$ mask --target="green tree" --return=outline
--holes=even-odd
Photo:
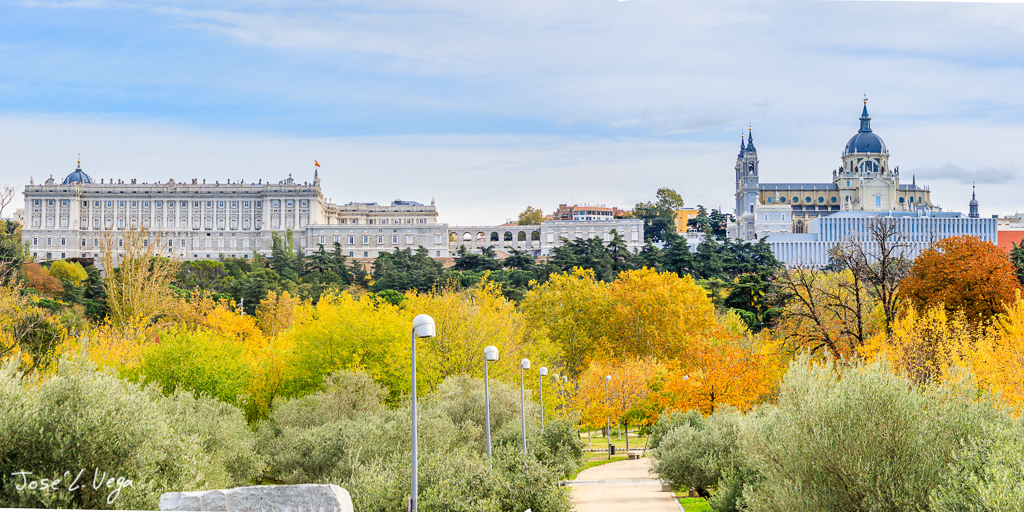
[[[674,190],[666,187],[658,188],[656,195],[657,199],[657,204],[662,207],[674,210],[682,209],[684,206],[684,202],[681,196]]]
[[[415,253],[409,248],[399,250],[389,253],[383,252],[374,260],[372,275],[374,283],[370,288],[373,293],[388,289],[404,292],[413,289],[423,291],[430,290],[444,275],[444,270],[442,262],[430,258],[427,250],[420,246]]]
[[[502,262],[498,260],[492,245],[482,249],[480,254],[469,252],[463,244],[457,251],[458,258],[457,258],[451,270],[464,271],[473,271],[477,272],[486,271],[497,271],[502,269]]]
[[[538,225],[543,222],[544,218],[542,211],[531,206],[527,206],[525,210],[518,215],[518,225]]]

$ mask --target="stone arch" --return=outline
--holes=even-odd
[[[499,234],[496,232],[491,232],[489,238],[489,240],[495,242],[499,241]]]
[[[476,238],[477,242],[482,242],[486,241],[486,234],[483,232],[478,232]]]
[[[469,232],[465,232],[462,237],[463,241],[466,242],[472,242],[472,234]]]
[[[503,240],[506,241],[513,241],[513,236],[511,232],[507,231],[506,231],[503,236]]]
[[[526,241],[527,237],[525,232],[523,231],[519,231],[517,235],[517,241],[522,242]]]
[[[449,235],[449,241],[450,243],[457,242],[457,234],[454,232],[450,232]]]
[[[534,241],[540,241],[541,237],[540,232],[535,230],[531,232],[531,240]]]

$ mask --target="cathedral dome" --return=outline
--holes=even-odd
[[[887,153],[887,149],[884,142],[881,138],[872,132],[870,125],[870,119],[866,107],[866,99],[864,109],[860,118],[861,124],[860,130],[849,141],[845,148],[844,155],[856,153]]]
[[[81,169],[80,160],[76,169],[63,180],[62,184],[80,183],[87,184],[92,184],[93,182],[90,176]]]

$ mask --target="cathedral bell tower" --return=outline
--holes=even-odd
[[[754,208],[758,204],[759,192],[759,164],[755,147],[752,140],[752,129],[750,127],[745,143],[741,136],[741,146],[735,167],[736,175],[736,219],[738,231],[737,237],[746,240],[754,239]]]

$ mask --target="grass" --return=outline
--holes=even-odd
[[[609,463],[619,461],[626,460],[627,456],[613,456],[610,461],[606,457],[598,460],[593,460],[589,461],[585,464],[573,475],[571,479],[575,479],[578,474],[584,470]]]
[[[685,512],[713,512],[713,509],[707,503],[705,499],[701,498],[678,497],[680,504],[683,505]]]

